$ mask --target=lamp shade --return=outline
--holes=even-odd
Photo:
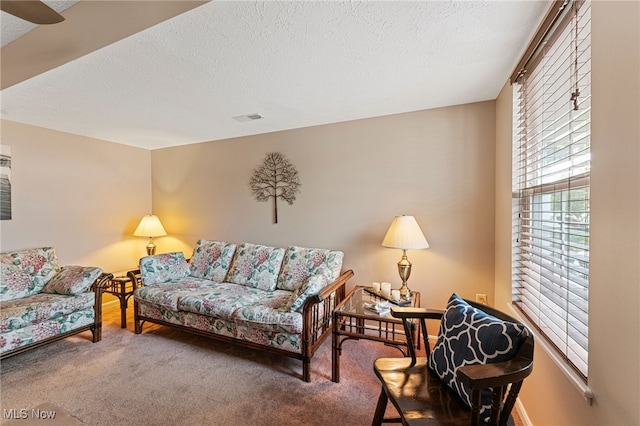
[[[166,236],[167,234],[164,228],[159,219],[156,215],[145,215],[140,222],[138,226],[134,232],[133,236],[148,237],[155,237]]]
[[[396,216],[392,222],[382,242],[382,246],[386,247],[406,250],[411,249],[425,249],[430,247],[414,216],[403,216]]]

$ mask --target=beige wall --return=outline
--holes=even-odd
[[[587,403],[544,351],[536,347],[534,373],[524,384],[521,400],[532,423],[536,425],[605,425],[628,426],[640,424],[640,309],[640,126],[639,122],[640,112],[640,2],[602,2],[592,2],[592,104],[591,243],[589,342],[589,386],[594,393],[593,406]],[[510,271],[511,242],[510,229],[504,221],[511,211],[510,179],[511,143],[511,87],[505,87],[497,100],[496,193],[496,298],[503,309],[510,298],[511,279]]]
[[[3,120],[0,124],[1,144],[11,146],[12,162],[12,220],[0,221],[1,249],[5,251],[44,246],[54,246],[61,264],[77,264],[98,266],[109,272],[129,269],[137,264],[137,259],[145,253],[146,241],[131,236],[140,218],[151,210],[151,156],[150,151]]]
[[[153,209],[160,217],[170,236],[155,240],[160,251],[180,250],[189,255],[197,239],[203,238],[281,246],[294,245],[339,249],[345,251],[345,267],[355,270],[352,285],[388,280],[396,287],[400,285],[396,265],[402,255],[400,251],[381,247],[381,242],[394,216],[400,214],[415,215],[431,246],[430,250],[410,251],[408,255],[414,266],[409,287],[421,291],[424,306],[442,307],[453,290],[467,297],[475,297],[475,293],[485,293],[493,298],[494,238],[494,101],[327,125],[152,151],[153,187]],[[292,205],[279,204],[279,224],[272,224],[271,203],[259,203],[253,199],[248,184],[253,169],[261,164],[267,152],[282,151],[298,169],[302,186],[297,201]]]

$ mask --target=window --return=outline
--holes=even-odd
[[[529,57],[521,63],[512,77],[514,85],[514,177],[513,302],[552,344],[560,354],[586,381],[588,370],[588,334],[590,178],[590,115],[591,103],[590,80],[590,3],[585,1],[555,2],[546,19],[546,34],[538,34],[533,38],[537,46],[527,50]]]

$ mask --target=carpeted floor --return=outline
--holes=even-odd
[[[1,368],[1,406],[4,424],[29,424],[24,421],[7,421],[8,409],[19,415],[26,412],[30,419],[33,409],[45,406],[47,410],[58,409],[59,415],[90,425],[367,425],[371,423],[380,388],[372,369],[373,360],[380,356],[400,356],[398,350],[368,341],[350,341],[344,344],[341,360],[341,383],[331,383],[331,341],[327,339],[312,361],[312,383],[301,381],[301,361],[269,355],[152,325],[145,325],[143,335],[134,335],[131,311],[127,330],[119,327],[119,308],[114,305],[105,308],[102,341],[92,345],[88,333],[48,345],[2,361]],[[37,418],[33,424],[54,424]]]
[[[149,324],[145,326],[142,335],[134,335],[131,306],[129,310],[127,329],[120,329],[120,313],[118,305],[105,306],[103,320],[103,341],[93,344],[90,340],[90,333],[72,337],[2,361],[0,371],[2,425],[108,425],[112,426],[145,425],[370,425],[374,412],[380,388],[372,369],[373,361],[380,356],[400,356],[400,351],[371,341],[349,341],[344,344],[341,360],[341,383],[331,383],[331,341],[327,339],[312,360],[312,383],[301,381],[302,366],[298,360],[270,355]],[[35,413],[45,413],[56,412],[56,419],[34,418]],[[390,404],[387,414],[393,416],[393,408]]]

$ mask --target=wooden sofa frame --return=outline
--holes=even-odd
[[[91,290],[95,292],[94,312],[95,314],[94,322],[76,329],[41,340],[25,346],[19,347],[1,354],[0,359],[4,359],[45,345],[83,332],[89,330],[92,334],[92,342],[95,343],[101,341],[102,335],[102,295],[105,287],[114,276],[109,273],[102,273],[91,286]]]
[[[310,298],[304,303],[302,311],[303,319],[302,345],[301,353],[287,351],[282,349],[270,347],[251,342],[171,323],[156,319],[147,317],[139,314],[138,303],[134,296],[134,321],[136,334],[141,334],[144,321],[170,327],[190,333],[269,353],[286,356],[302,360],[303,370],[302,379],[307,382],[311,381],[310,367],[311,360],[317,350],[328,336],[332,334],[332,319],[333,309],[345,298],[347,281],[354,275],[353,270],[346,270],[332,283],[315,296]],[[141,286],[140,269],[127,272],[132,282],[134,291]],[[334,298],[329,297],[335,292]],[[320,309],[321,305],[324,309]]]

